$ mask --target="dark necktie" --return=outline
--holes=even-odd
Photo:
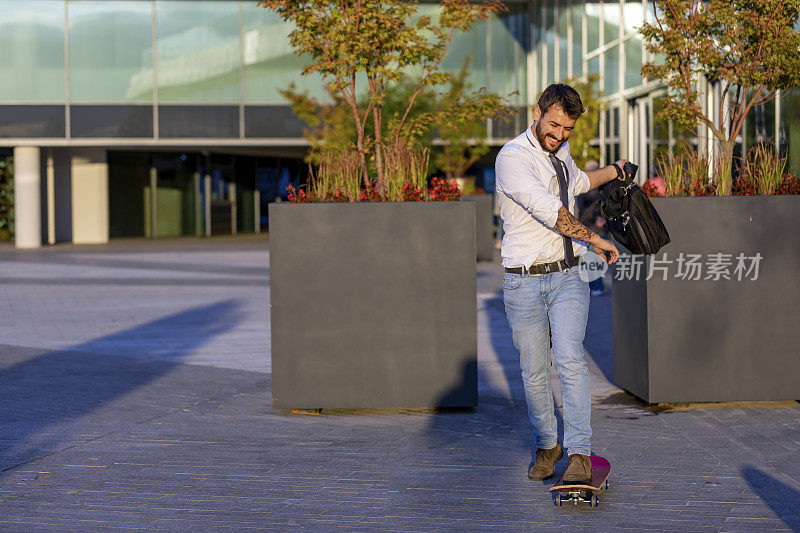
[[[564,206],[569,210],[569,203],[567,182],[562,164],[560,160],[555,155],[551,153],[549,157],[555,169],[558,181],[560,194],[560,198]],[[568,268],[574,265],[574,253],[571,240],[569,237],[564,236],[565,262]]]

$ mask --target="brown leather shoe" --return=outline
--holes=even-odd
[[[564,484],[588,484],[591,480],[591,461],[589,456],[580,454],[570,454],[567,468],[563,476]]]
[[[554,466],[563,456],[563,449],[558,442],[555,448],[547,449],[538,449],[536,453],[536,461],[529,471],[528,477],[533,480],[542,480],[551,477],[554,472]]]

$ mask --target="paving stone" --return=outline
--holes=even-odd
[[[514,347],[503,310],[500,267],[490,262],[478,264],[479,407],[463,412],[424,410],[331,410],[318,416],[296,415],[272,408],[270,393],[268,242],[263,237],[162,242],[129,241],[96,247],[54,246],[31,252],[0,246],[0,478],[0,528],[4,531],[102,531],[113,530],[294,531],[602,531],[614,528],[632,531],[713,531],[800,530],[800,466],[794,459],[800,450],[800,404],[761,407],[757,405],[705,406],[701,409],[654,411],[612,384],[610,295],[593,297],[585,345],[592,378],[594,450],[612,461],[611,489],[600,495],[600,508],[570,505],[556,509],[547,490],[553,481],[531,482],[526,475],[534,450]]]

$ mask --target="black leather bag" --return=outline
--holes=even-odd
[[[631,163],[626,163],[623,169],[625,177],[625,181],[617,179],[607,183],[600,188],[601,195],[599,200],[601,216],[605,218],[607,229],[615,239],[633,254],[655,254],[662,247],[670,242],[669,234],[660,217],[646,195],[633,180],[639,167]]]

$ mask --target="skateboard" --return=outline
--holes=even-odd
[[[564,484],[563,475],[558,481],[550,490],[554,495],[554,502],[556,506],[561,506],[566,502],[571,502],[576,505],[579,503],[587,503],[592,507],[597,507],[599,503],[597,493],[601,490],[607,489],[609,485],[608,478],[611,468],[610,462],[600,456],[590,455],[592,474],[591,479],[588,484]]]

